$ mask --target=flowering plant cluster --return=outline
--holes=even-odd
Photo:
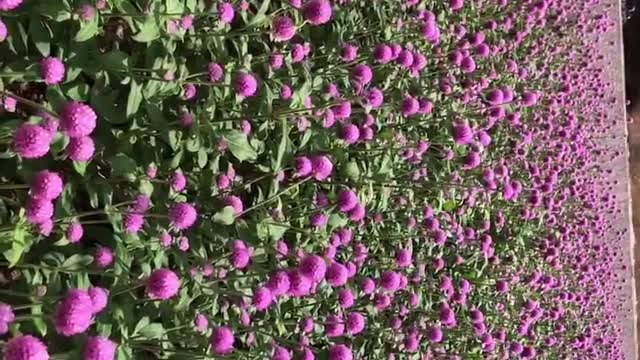
[[[615,220],[623,214],[615,172],[625,160],[616,142],[606,141],[625,121],[609,117],[610,106],[622,106],[605,71],[604,37],[615,29],[614,11],[599,0],[0,0],[0,352],[6,360],[82,359],[87,360],[168,359],[330,359],[625,359],[625,323],[629,317],[627,237]]]

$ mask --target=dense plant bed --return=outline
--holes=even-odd
[[[605,117],[611,90],[598,67],[599,53],[582,35],[606,32],[612,24],[590,1],[560,0],[422,0],[390,1],[266,0],[222,2],[203,0],[0,0],[0,85],[3,109],[0,113],[0,319],[1,349],[6,360],[83,359],[292,359],[618,359],[622,357],[616,314],[622,299],[616,293],[622,253],[606,235],[612,233],[608,217],[618,210],[606,176],[611,161],[621,154],[600,145],[613,121]]]

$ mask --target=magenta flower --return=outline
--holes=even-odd
[[[23,0],[0,0],[0,11],[8,11],[16,9],[18,7],[22,4]]]
[[[62,179],[58,173],[46,170],[42,170],[36,174],[32,181],[31,188],[31,196],[51,200],[58,198],[61,194],[64,188],[64,185]]]
[[[223,79],[224,74],[224,70],[223,68],[220,64],[213,62],[208,65],[208,70],[209,78],[211,82],[218,82]]]
[[[47,85],[54,85],[59,83],[63,81],[65,76],[65,65],[60,59],[53,57],[48,57],[40,60],[41,73],[42,77]]]
[[[26,208],[26,216],[28,221],[33,224],[41,224],[48,220],[52,217],[54,212],[54,208],[53,204],[50,200],[43,198],[34,197],[30,197],[27,201]]]
[[[310,23],[314,25],[321,25],[328,22],[331,18],[332,14],[332,6],[328,0],[309,0],[303,5],[302,9],[302,13],[305,19]]]
[[[176,273],[168,269],[159,269],[152,272],[146,283],[146,294],[152,299],[166,300],[173,297],[178,293],[180,286],[180,280]]]
[[[347,346],[343,344],[336,344],[338,345],[333,345],[329,348],[329,352],[328,359],[331,360],[353,360],[353,354],[351,349]]]
[[[96,127],[97,115],[91,107],[82,103],[73,101],[75,102],[70,102],[64,105],[61,115],[61,128],[63,132],[70,137],[74,138],[79,137],[84,137],[90,135]]]
[[[66,150],[69,158],[74,161],[89,161],[93,156],[95,152],[95,144],[92,138],[88,136],[83,136],[81,137],[72,137]]]
[[[213,333],[211,337],[211,343],[213,350],[216,354],[227,354],[233,351],[234,338],[234,334],[232,329],[226,326],[222,326],[214,329]]]
[[[196,222],[197,218],[197,211],[192,205],[188,203],[183,202],[181,203],[177,203],[172,206],[169,212],[169,219],[171,223],[176,229],[180,230],[184,230],[190,228]]]
[[[105,309],[108,303],[109,292],[107,289],[99,287],[90,287],[87,291],[92,303],[92,310],[95,315]]]
[[[71,336],[83,333],[88,329],[93,322],[93,305],[90,297],[86,290],[76,289],[68,291],[61,303],[58,307],[55,316],[55,324],[56,330],[60,335],[67,336]]]
[[[18,155],[26,159],[30,159],[43,157],[49,152],[50,146],[50,136],[46,129],[40,126],[28,123],[23,123],[14,133],[13,145],[14,149]]]
[[[292,19],[286,16],[276,16],[272,21],[271,25],[273,38],[277,41],[282,42],[288,41],[294,37],[296,33],[296,28],[295,24]]]
[[[222,2],[218,4],[218,12],[219,18],[222,23],[229,24],[232,22],[235,16],[235,11],[232,4],[227,2]]]
[[[6,25],[1,19],[0,22],[0,42],[3,42],[8,36],[8,30]]]
[[[22,335],[24,336],[19,336],[12,339],[5,345],[4,352],[5,360],[48,360],[49,358],[47,347],[42,341],[35,337],[28,335]]]
[[[116,354],[117,344],[107,338],[99,336],[88,337],[85,347],[84,356],[84,360],[113,360]]]
[[[301,261],[299,266],[299,270],[302,275],[316,282],[321,281],[325,276],[327,270],[327,266],[325,260],[321,257],[317,255],[306,255]]]
[[[237,74],[233,82],[233,86],[236,92],[236,94],[245,97],[250,97],[256,94],[258,87],[258,83],[254,75],[248,73],[242,72]]]
[[[109,267],[113,264],[114,258],[113,250],[107,247],[98,246],[95,253],[94,258],[95,265],[99,268],[105,268]]]
[[[271,291],[268,287],[260,287],[254,292],[253,299],[253,303],[257,310],[262,311],[268,309],[271,305],[273,301],[273,295]]]
[[[337,262],[333,262],[327,269],[325,277],[327,281],[331,286],[336,287],[342,286],[346,284],[348,280],[348,270],[344,265]]]

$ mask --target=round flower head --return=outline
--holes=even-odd
[[[30,197],[27,202],[26,207],[26,216],[28,221],[33,224],[39,224],[43,223],[48,220],[52,217],[54,212],[54,208],[53,203],[49,200],[44,198]]]
[[[302,275],[299,271],[288,271],[289,285],[289,289],[288,291],[289,295],[296,297],[302,297],[308,295],[310,292],[313,284],[311,279],[306,276]]]
[[[376,88],[372,88],[366,93],[364,101],[366,105],[370,106],[371,108],[376,109],[380,107],[384,102],[384,94],[380,89]]]
[[[159,269],[152,273],[146,282],[146,294],[152,299],[166,300],[172,298],[178,293],[180,286],[180,280],[176,273],[168,269]]]
[[[402,114],[406,117],[412,116],[418,113],[420,106],[419,101],[415,98],[411,96],[404,96],[406,97],[402,100],[401,107]]]
[[[194,122],[194,115],[189,112],[185,111],[180,114],[179,121],[181,126],[185,128],[188,128],[192,126]]]
[[[274,348],[274,349],[273,353],[271,357],[272,360],[291,360],[292,357],[290,351],[284,347],[277,345]]]
[[[42,235],[48,237],[51,233],[53,229],[54,225],[53,221],[51,219],[47,219],[47,220],[39,224],[38,225],[38,232]]]
[[[234,211],[234,215],[238,216],[239,215],[244,211],[244,206],[242,200],[237,196],[231,195],[226,197],[223,201],[224,205],[233,207]]]
[[[185,15],[187,16],[183,16],[180,20],[180,27],[185,30],[189,30],[189,29],[193,28],[193,24],[194,16],[192,15]]]
[[[109,291],[101,287],[90,287],[87,291],[92,303],[92,310],[95,315],[100,312],[106,308],[108,301]]]
[[[190,100],[194,98],[197,94],[197,89],[195,85],[188,83],[183,86],[183,99],[186,100]]]
[[[269,58],[269,63],[272,69],[274,70],[278,70],[283,66],[284,62],[284,56],[281,54],[272,54]]]
[[[364,329],[366,324],[366,320],[365,316],[358,312],[354,312],[349,314],[346,320],[346,330],[349,334],[354,335],[361,333]]]
[[[105,268],[110,267],[113,263],[114,257],[113,252],[109,247],[98,246],[95,253],[94,258],[94,262],[98,268]]]
[[[220,326],[222,327],[215,328],[211,337],[211,343],[213,350],[216,354],[227,354],[233,351],[234,338],[234,334],[231,328],[224,326]]]
[[[348,270],[344,265],[337,262],[333,262],[329,267],[326,272],[326,280],[331,286],[336,287],[342,286],[346,284],[348,280]]]
[[[453,137],[455,142],[460,145],[465,145],[471,143],[473,140],[473,131],[468,124],[464,123],[465,124],[458,124],[454,126],[453,131]]]
[[[64,336],[71,336],[83,333],[89,328],[93,321],[93,305],[90,297],[86,290],[78,289],[69,290],[58,307],[55,316],[55,324],[57,333]]]
[[[328,0],[309,0],[303,5],[302,12],[305,19],[310,23],[314,25],[321,25],[328,22],[331,18],[332,14],[332,6]]]
[[[15,315],[13,311],[11,306],[4,303],[0,302],[0,335],[4,335],[8,330],[8,325],[15,320]]]
[[[296,32],[296,28],[295,24],[292,19],[286,16],[276,16],[272,21],[271,25],[272,31],[272,35],[275,40],[281,42],[287,41],[291,39],[295,36]]]
[[[4,346],[4,360],[48,360],[49,356],[46,345],[42,341],[35,337],[28,335],[22,335],[24,336],[19,336],[12,339]]]
[[[107,338],[99,336],[89,337],[86,343],[85,347],[84,356],[83,360],[114,360],[116,353],[117,344],[113,342]]]
[[[131,234],[135,234],[139,232],[142,228],[144,224],[144,217],[142,214],[134,213],[130,213],[125,215],[123,223],[126,232]]]
[[[202,333],[206,332],[207,328],[208,328],[209,322],[208,318],[203,314],[198,314],[194,320],[194,324],[197,330]]]
[[[62,131],[72,138],[90,135],[96,127],[97,116],[93,109],[88,105],[76,101],[70,102],[64,105],[61,115],[61,127]]]
[[[197,218],[197,211],[192,205],[188,203],[183,202],[175,204],[170,210],[169,213],[169,218],[172,224],[176,229],[180,230],[184,230],[189,228],[196,222]]]
[[[342,129],[341,137],[344,142],[346,145],[350,145],[354,144],[359,140],[360,136],[360,132],[359,128],[355,125],[351,124],[346,124]]]
[[[427,336],[431,342],[438,343],[442,341],[443,337],[443,333],[440,327],[435,326],[431,326],[433,327],[430,327],[427,333]]]
[[[337,345],[332,345],[329,349],[328,359],[331,360],[353,360],[353,354],[351,349],[345,345],[343,344],[335,344]]]
[[[80,241],[82,239],[84,232],[83,228],[81,224],[77,222],[72,222],[68,227],[66,232],[66,236],[70,243],[76,243]]]
[[[171,188],[176,192],[180,192],[184,190],[186,188],[187,184],[187,179],[185,175],[180,171],[179,170],[174,172],[170,179]]]
[[[245,97],[249,97],[254,96],[258,88],[258,83],[256,79],[252,74],[242,72],[237,74],[233,82],[233,86],[237,94]]]
[[[22,157],[28,159],[44,157],[49,151],[50,147],[50,137],[48,131],[42,127],[34,124],[24,123],[14,132],[13,147],[17,154]]]
[[[95,18],[96,14],[96,8],[93,6],[89,4],[84,4],[80,6],[80,7],[77,11],[77,13],[82,20],[85,21],[91,21]]]
[[[451,10],[460,10],[464,5],[464,0],[449,0],[449,6]]]
[[[279,296],[284,294],[288,292],[290,286],[289,275],[284,271],[279,271],[270,276],[266,286],[271,292],[273,296]]]
[[[47,85],[54,85],[59,83],[63,81],[65,76],[65,65],[60,59],[53,57],[48,57],[40,60],[41,75]]]
[[[0,11],[7,11],[15,9],[21,5],[23,1],[24,0],[0,0]]]
[[[30,188],[32,196],[44,199],[53,200],[60,196],[63,190],[64,186],[62,179],[58,173],[46,170],[42,170],[35,175]]]
[[[81,137],[77,137],[71,138],[66,150],[69,158],[74,161],[89,161],[93,156],[95,152],[95,144],[92,138],[88,136]]]
[[[383,288],[388,291],[396,291],[400,286],[400,277],[397,272],[391,271],[386,271],[384,272],[383,272],[380,278],[380,283]]]
[[[295,175],[298,177],[304,177],[308,176],[312,173],[313,169],[312,162],[309,158],[305,156],[302,156],[295,159],[295,170],[296,168]]]
[[[381,64],[385,64],[391,61],[393,57],[393,53],[391,47],[385,44],[380,44],[375,47],[374,52],[374,58],[377,62]]]
[[[218,4],[218,9],[219,18],[222,23],[228,24],[232,22],[235,16],[235,11],[232,4],[231,4],[227,2],[223,2]]]
[[[323,213],[315,213],[317,214],[313,214],[310,218],[310,223],[313,227],[318,228],[322,228],[326,227],[327,224],[329,219],[328,215],[327,215]]]
[[[352,69],[351,74],[352,80],[357,84],[361,86],[367,85],[372,81],[373,77],[373,73],[370,67],[364,64],[358,64]]]
[[[362,204],[358,203],[353,209],[348,212],[349,218],[351,220],[355,222],[361,221],[365,217],[366,213],[366,209],[365,208]]]
[[[249,264],[251,260],[251,251],[246,248],[235,247],[232,252],[230,259],[231,263],[234,267],[238,269],[242,269],[246,268]]]
[[[6,25],[1,19],[0,22],[0,42],[3,42],[8,36],[8,30]]]
[[[333,164],[330,159],[326,156],[322,155],[323,156],[316,156],[311,159],[313,170],[313,175],[315,179],[319,181],[323,181],[330,177],[333,170]]]
[[[301,261],[299,266],[299,270],[302,275],[316,282],[321,281],[325,276],[327,269],[326,263],[324,259],[317,255],[306,255]]]
[[[257,310],[262,311],[268,309],[271,305],[273,301],[273,295],[271,291],[268,287],[260,287],[254,292],[253,299],[253,303]]]
[[[358,205],[359,201],[357,194],[353,191],[349,189],[344,189],[339,192],[337,199],[338,207],[340,211],[345,212],[349,212]]]
[[[218,82],[223,79],[224,74],[224,70],[222,66],[220,64],[212,62],[208,66],[208,70],[209,78],[211,82]]]

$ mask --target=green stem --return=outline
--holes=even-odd
[[[241,213],[236,216],[237,217],[243,216],[244,215],[252,210],[256,209],[278,198],[283,194],[296,187],[311,179],[312,178],[308,177],[295,183],[289,186],[268,198],[246,209]]]
[[[33,101],[16,95],[6,90],[2,90],[0,93],[14,98],[19,101],[29,106],[30,106],[47,113],[57,118],[58,114],[48,109],[42,105],[37,103]]]
[[[0,186],[0,190],[10,190],[25,189],[29,189],[30,187],[30,185],[24,184],[1,184]]]

